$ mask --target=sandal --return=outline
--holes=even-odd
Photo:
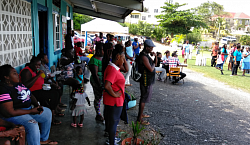
[[[81,127],[82,129],[83,125],[84,124],[79,124],[78,122],[78,127]]]
[[[142,125],[149,125],[151,124],[147,121],[140,121],[139,123]]]
[[[62,107],[67,107],[67,105],[62,103],[59,103],[59,106]]]
[[[52,121],[52,125],[61,125],[61,121],[54,119],[56,120]]]
[[[100,121],[103,122],[104,120],[104,118],[100,115],[96,115],[95,119],[96,121]]]
[[[48,141],[41,141],[40,144],[43,145],[53,145],[58,144],[58,142],[50,140],[46,140]]]
[[[66,114],[58,113],[55,115],[58,117],[64,117],[65,115]]]
[[[144,114],[143,113],[142,118],[149,118],[151,116]]]
[[[71,123],[71,126],[75,128],[77,127],[77,124]]]

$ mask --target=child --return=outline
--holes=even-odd
[[[84,80],[82,68],[79,66],[77,66],[76,69],[76,78],[79,82],[79,85],[80,83],[83,87],[84,83]]]
[[[217,57],[217,64],[215,68],[220,70],[221,71],[221,75],[223,75],[223,69],[222,71],[223,65],[223,61],[221,56],[221,52],[219,50]]]
[[[77,127],[76,120],[78,115],[79,117],[80,115],[80,122],[78,124],[79,127],[83,127],[84,113],[85,115],[87,111],[85,107],[85,102],[86,104],[85,98],[87,101],[89,106],[91,106],[90,103],[90,101],[86,93],[85,93],[83,88],[82,85],[79,85],[75,91],[74,89],[75,96],[73,97],[73,101],[72,105],[70,109],[73,110],[72,113],[73,119],[73,123],[71,123],[72,128],[73,127]]]

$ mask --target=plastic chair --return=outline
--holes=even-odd
[[[181,78],[180,72],[180,68],[176,67],[175,68],[171,67],[167,76],[174,77],[178,77],[178,78],[180,82],[180,76]],[[184,83],[184,78],[183,80],[183,85]]]

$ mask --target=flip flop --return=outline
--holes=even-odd
[[[58,113],[55,115],[58,117],[64,117],[65,115],[66,114]]]
[[[41,145],[54,145],[58,144],[58,142],[50,140],[48,140],[46,141],[40,142]]]
[[[55,119],[52,123],[52,125],[61,125],[61,121]]]
[[[67,105],[62,103],[60,103],[59,106],[62,107],[67,107]]]
[[[144,114],[143,113],[142,118],[149,118],[151,116]]]
[[[71,123],[71,126],[75,128],[77,127],[77,124]]]
[[[78,122],[78,125],[81,129],[83,126],[83,124],[79,124]]]
[[[151,124],[147,121],[140,121],[139,123],[142,125],[149,125]]]

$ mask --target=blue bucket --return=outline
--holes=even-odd
[[[131,108],[136,106],[136,100],[132,100],[128,102],[128,108]]]

